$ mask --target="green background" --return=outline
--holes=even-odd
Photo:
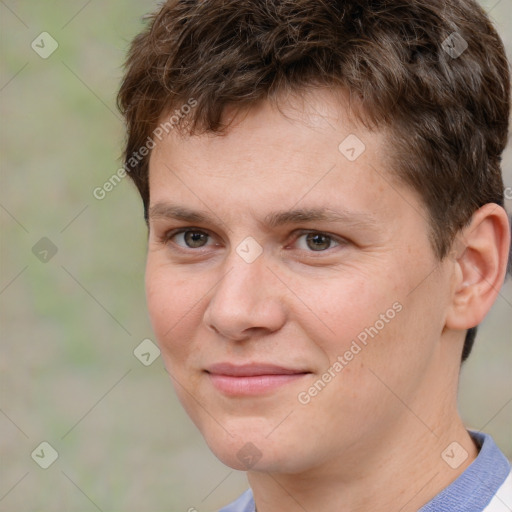
[[[142,27],[141,15],[155,8],[157,2],[145,0],[44,1],[0,1],[1,45],[0,90],[1,123],[1,173],[0,206],[1,239],[0,302],[1,319],[0,398],[0,511],[186,511],[193,506],[199,512],[215,510],[246,489],[245,475],[226,467],[216,460],[177,402],[160,358],[146,368],[134,357],[133,350],[144,338],[153,338],[145,307],[143,280],[146,235],[140,201],[130,181],[124,180],[100,202],[91,193],[117,171],[124,133],[122,121],[115,107],[115,96],[122,73],[122,64],[129,41]],[[509,279],[483,325],[473,355],[463,369],[460,388],[460,408],[467,425],[490,432],[507,455],[512,458],[512,343],[512,285]],[[484,2],[512,54],[511,0]],[[58,460],[45,471],[36,465],[30,454],[44,440],[59,452]],[[50,58],[42,59],[30,45],[45,30],[60,44]],[[43,236],[50,239],[58,251],[46,264],[35,257],[32,248]],[[504,163],[506,185],[512,187],[512,152],[508,149]]]

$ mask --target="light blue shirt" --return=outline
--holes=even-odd
[[[418,512],[501,512],[512,510],[512,482],[511,465],[496,445],[491,436],[481,433],[469,432],[473,439],[481,447],[478,456],[466,470],[453,482],[427,504],[422,507]],[[252,491],[249,489],[234,502],[223,508],[218,512],[256,512]]]

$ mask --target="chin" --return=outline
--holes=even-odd
[[[251,424],[231,424],[227,429],[231,436],[223,429],[217,425],[210,429],[200,429],[203,436],[212,453],[224,464],[233,469],[243,471],[255,471],[277,473],[296,473],[300,467],[302,455],[308,455],[299,453],[297,443],[292,442],[292,436],[284,430],[277,435],[268,437],[268,433],[272,431],[272,427],[268,427],[267,422],[261,430],[254,429],[256,420],[252,419]]]

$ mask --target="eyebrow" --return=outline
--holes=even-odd
[[[345,210],[336,210],[326,207],[321,208],[302,208],[272,212],[267,215],[261,224],[268,229],[291,224],[298,224],[312,222],[335,222],[361,228],[376,228],[377,225],[375,219],[370,215],[364,212],[353,212]],[[150,219],[173,219],[193,223],[211,224],[219,221],[219,219],[207,212],[193,210],[186,207],[175,205],[168,203],[157,203],[150,207],[148,217]]]

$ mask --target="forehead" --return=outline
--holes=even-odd
[[[152,153],[150,164],[163,148],[172,148],[172,152],[185,164],[195,158],[189,152],[191,146],[205,156],[214,152],[219,162],[237,159],[246,160],[242,170],[247,169],[251,162],[250,158],[257,155],[259,164],[266,159],[276,161],[277,156],[282,155],[291,163],[296,161],[307,162],[308,158],[338,156],[338,144],[350,135],[356,135],[361,139],[368,142],[370,151],[375,150],[377,144],[384,149],[383,140],[386,134],[382,131],[371,132],[363,127],[355,113],[361,109],[354,110],[348,93],[323,89],[312,89],[299,93],[291,94],[285,97],[281,95],[273,101],[267,100],[257,102],[247,107],[228,106],[223,112],[222,123],[230,126],[225,132],[207,132],[199,135],[189,136],[187,129],[187,119],[185,115],[178,125],[172,127],[168,134]],[[165,126],[168,116],[163,115],[161,124]],[[262,146],[266,147],[268,151],[261,152]],[[360,151],[363,147],[359,145],[356,149]]]
[[[240,212],[257,211],[266,216],[278,206],[289,209],[296,206],[314,208],[322,207],[376,213],[393,205],[400,196],[414,194],[398,183],[390,171],[390,144],[388,134],[382,131],[370,131],[357,122],[347,99],[340,95],[321,90],[301,97],[293,97],[276,105],[266,101],[244,110],[229,110],[224,117],[232,123],[225,134],[207,133],[192,136],[173,131],[155,146],[150,159],[150,206],[180,198],[196,208],[236,209]]]

